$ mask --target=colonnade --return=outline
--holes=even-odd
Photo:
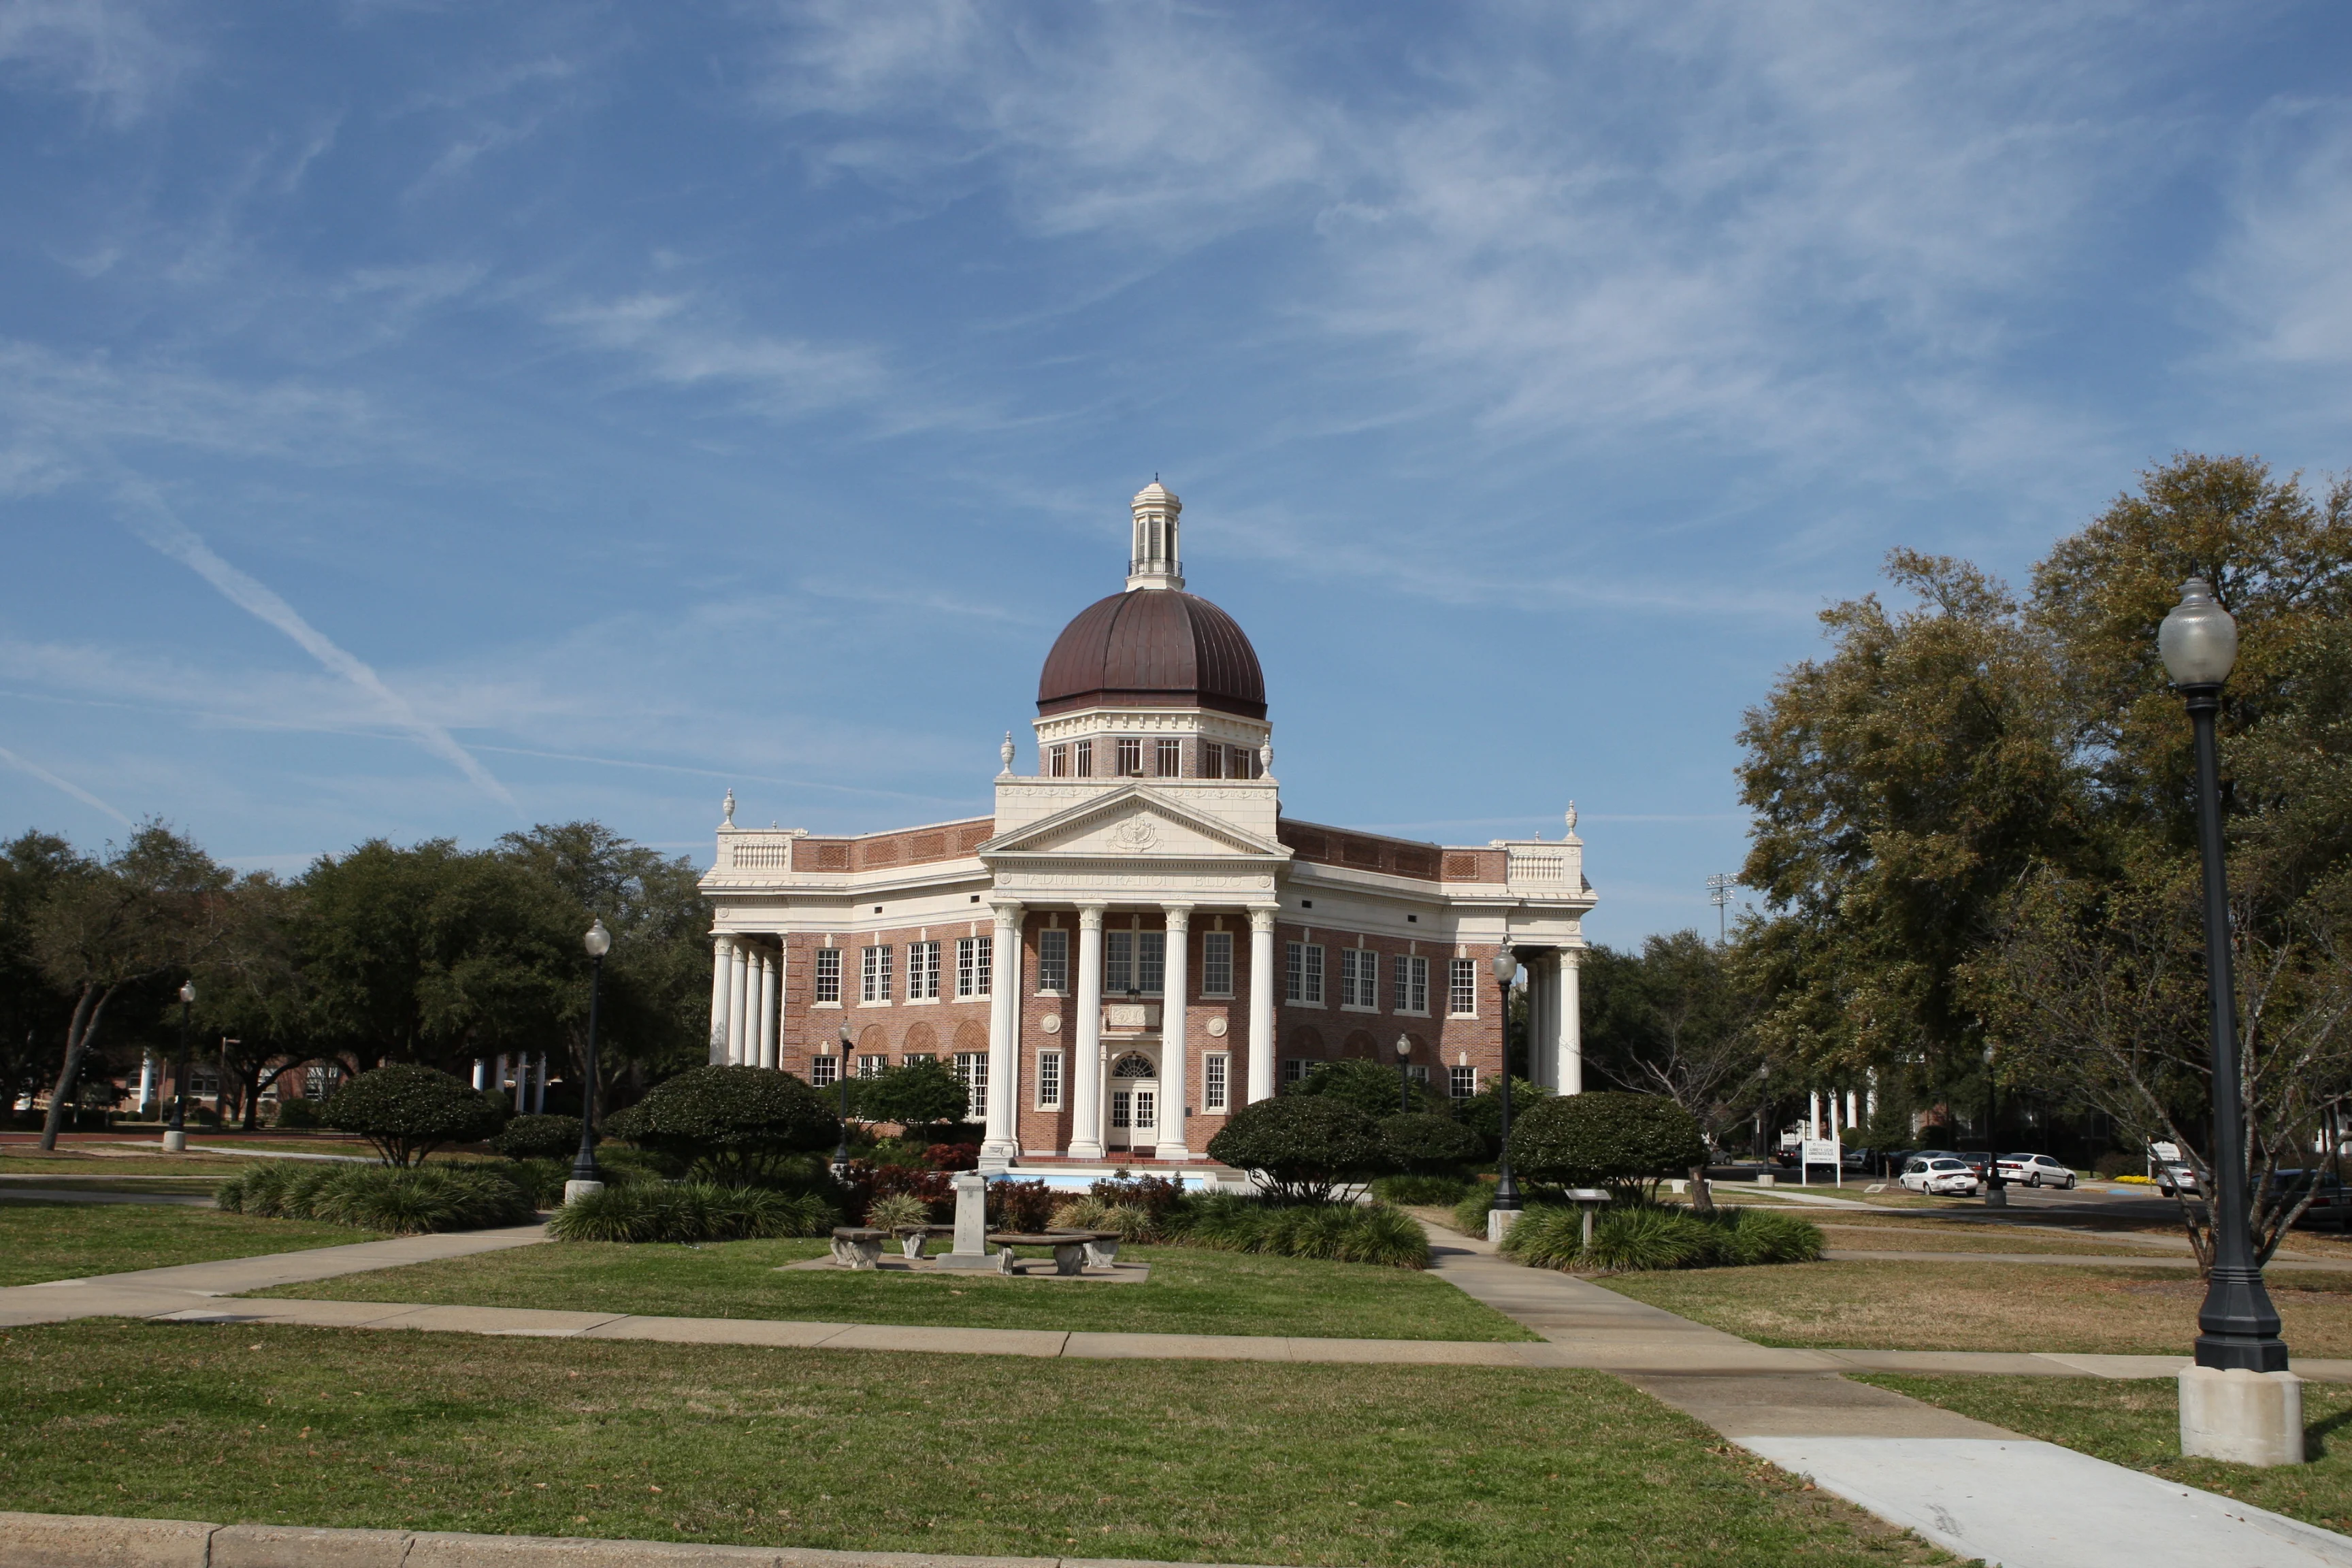
[[[1565,948],[1526,953],[1521,961],[1528,973],[1529,1067],[1533,1080],[1562,1096],[1583,1092],[1580,984],[1580,950]]]
[[[723,933],[714,938],[714,969],[709,1061],[710,1065],[743,1065],[776,1068],[780,1066],[778,1024],[783,976],[782,949]]]
[[[502,1053],[493,1058],[474,1058],[472,1068],[472,1086],[477,1091],[488,1090],[503,1095],[510,1093],[515,1115],[543,1113],[551,1068],[549,1053],[542,1051],[537,1055],[535,1068],[530,1052],[513,1057]]]

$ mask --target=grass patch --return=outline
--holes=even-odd
[[[184,1264],[301,1250],[374,1239],[371,1234],[332,1226],[253,1218],[188,1206],[163,1205],[44,1204],[11,1201],[0,1205],[0,1288]]]
[[[0,1181],[0,1199],[5,1199],[11,1192],[31,1193],[46,1190],[78,1192],[210,1195],[218,1184],[217,1177],[203,1175],[158,1177],[121,1176],[90,1176],[76,1174],[43,1177],[37,1181]]]
[[[822,1240],[752,1240],[699,1247],[577,1243],[539,1246],[383,1270],[262,1293],[309,1298],[610,1311],[651,1315],[1085,1331],[1468,1341],[1530,1341],[1538,1337],[1433,1276],[1391,1268],[1167,1247],[1125,1247],[1120,1259],[1149,1263],[1152,1277],[1143,1284],[1056,1283],[988,1276],[891,1275],[831,1269],[776,1272],[778,1266],[825,1255]]]
[[[1926,1220],[1906,1224],[1875,1220],[1849,1221],[1809,1215],[1832,1248],[1922,1251],[1957,1254],[1998,1253],[2094,1256],[2189,1257],[2185,1247],[2157,1246],[2126,1235],[2111,1240],[2086,1235],[2078,1238],[2035,1230]]]
[[[2204,1286],[2193,1270],[1980,1263],[1963,1271],[1940,1263],[1825,1261],[1800,1266],[1618,1277],[1598,1281],[1612,1290],[1768,1345],[1839,1348],[2182,1354],[2191,1352]],[[2273,1268],[2266,1280],[2294,1352],[2313,1357],[2352,1356],[2352,1276]]]
[[[62,1150],[54,1154],[0,1154],[0,1174],[108,1173],[112,1174],[183,1174],[217,1177],[233,1173],[252,1163],[226,1158],[126,1154],[122,1156],[87,1155]]]
[[[1499,1568],[1893,1564],[1948,1561],[1719,1442],[1706,1429],[1603,1374],[1496,1369],[1073,1363],[181,1324],[101,1322],[17,1330],[0,1342],[0,1480],[13,1507],[47,1511],[949,1553],[1068,1554],[1168,1561]]]
[[[2178,1387],[2170,1379],[2123,1382],[2090,1378],[1874,1375],[1855,1378],[2026,1435],[2330,1529],[2352,1531],[2352,1388],[2306,1382],[2302,1388],[2309,1460],[2305,1466],[2258,1468],[2179,1455]]]

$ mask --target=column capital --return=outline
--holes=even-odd
[[[995,923],[1000,926],[1016,925],[1023,920],[1026,907],[1018,900],[992,900],[992,909]]]
[[[1168,930],[1174,931],[1187,930],[1195,906],[1188,902],[1165,903],[1161,906]]]
[[[1098,904],[1081,904],[1077,910],[1080,930],[1102,930],[1106,913],[1106,905]]]
[[[1270,932],[1275,929],[1279,910],[1273,909],[1253,908],[1248,912],[1253,932]]]

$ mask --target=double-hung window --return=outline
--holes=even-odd
[[[1165,932],[1110,930],[1105,934],[1104,988],[1107,997],[1131,993],[1160,995],[1164,986],[1166,940]]]
[[[1392,1009],[1401,1013],[1424,1014],[1428,1011],[1429,962],[1425,957],[1400,956],[1394,960]]]
[[[1324,1005],[1324,948],[1318,944],[1293,942],[1286,944],[1285,999],[1289,1002],[1313,1005]]]
[[[1047,928],[1038,932],[1038,957],[1037,989],[1042,993],[1060,994],[1069,991],[1069,931],[1062,928]]]
[[[941,944],[936,941],[908,943],[908,988],[907,996],[909,1001],[938,999],[940,994]]]
[[[832,1056],[816,1056],[812,1058],[810,1081],[813,1087],[824,1088],[835,1084],[837,1080],[839,1058]]]
[[[816,949],[814,974],[814,1002],[821,1005],[837,1005],[841,1000],[842,973],[842,951],[835,948]]]
[[[992,993],[992,939],[974,937],[957,940],[956,994],[959,998],[989,996]]]
[[[1228,1110],[1228,1090],[1230,1055],[1225,1053],[1208,1053],[1202,1057],[1202,1108],[1205,1112],[1215,1113]]]
[[[1037,1108],[1042,1110],[1060,1110],[1063,1100],[1062,1089],[1064,1053],[1057,1049],[1039,1051],[1037,1058]]]
[[[1282,1063],[1282,1080],[1286,1085],[1298,1082],[1306,1078],[1316,1063],[1306,1058],[1285,1058]]]
[[[1234,993],[1234,933],[1223,931],[1209,931],[1202,936],[1202,959],[1201,975],[1201,994],[1204,997],[1231,997]]]
[[[1075,777],[1094,777],[1093,754],[1093,742],[1089,741],[1076,742],[1074,748],[1076,766]]]
[[[1155,773],[1161,777],[1178,777],[1181,775],[1181,740],[1174,738],[1161,738],[1155,742]]]
[[[1341,1003],[1344,1007],[1378,1009],[1377,991],[1378,954],[1370,949],[1341,949],[1339,973]]]
[[[1118,775],[1125,777],[1142,777],[1143,740],[1139,737],[1127,737],[1117,740]]]
[[[1048,775],[1055,777],[1070,777],[1070,747],[1066,744],[1055,744],[1050,747],[1048,754]]]
[[[1450,1096],[1456,1100],[1472,1098],[1478,1092],[1477,1068],[1467,1065],[1455,1065],[1448,1068],[1448,1088]]]
[[[1475,1016],[1477,1010],[1477,963],[1465,957],[1449,960],[1448,973],[1449,987],[1448,1012],[1452,1016]]]
[[[954,1070],[958,1080],[965,1089],[967,1095],[967,1120],[979,1121],[985,1117],[987,1091],[986,1075],[987,1055],[983,1052],[960,1052],[955,1055]]]
[[[1223,776],[1224,746],[1215,742],[1202,742],[1200,749],[1199,776],[1205,779],[1217,779]]]
[[[861,955],[861,1002],[866,1004],[887,1004],[892,997],[892,948],[887,945],[864,947]]]
[[[883,1054],[864,1054],[856,1058],[857,1077],[862,1079],[879,1079],[887,1068],[887,1056]]]

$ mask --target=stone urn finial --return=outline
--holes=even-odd
[[[1016,747],[1011,731],[1007,731],[1000,747],[1000,755],[1002,763],[1002,771],[1000,776],[1008,776],[1012,773],[1013,762],[1016,754]]]
[[[1269,739],[1259,747],[1258,757],[1261,772],[1266,776],[1272,776],[1274,752]]]
[[[1578,812],[1573,801],[1570,801],[1564,815],[1567,833],[1571,837],[1575,836],[1578,821]]]
[[[727,791],[722,803],[723,811],[722,828],[731,828],[735,826],[734,816],[736,806],[736,797],[730,786]]]

